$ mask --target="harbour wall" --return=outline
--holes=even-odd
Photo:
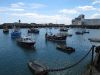
[[[14,27],[12,26],[16,26],[22,28],[29,28],[34,27],[36,28],[41,27],[39,28],[44,27],[42,28],[47,27],[61,27],[74,28],[81,28],[94,29],[100,29],[100,25],[72,25],[58,24],[34,24],[20,23],[5,23],[0,25],[0,29],[4,28],[2,27],[6,25],[9,29],[12,28]]]

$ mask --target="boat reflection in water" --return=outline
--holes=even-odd
[[[47,75],[49,73],[46,71],[46,67],[39,63],[40,62],[34,61],[30,61],[29,60],[28,65],[32,72],[36,75]]]

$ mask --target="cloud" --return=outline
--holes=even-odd
[[[25,17],[38,19],[50,19],[51,18],[55,20],[56,18],[57,20],[61,19],[61,16],[60,15],[56,15],[52,16],[40,14],[34,13],[18,13],[20,14],[16,13],[10,14],[13,16]]]
[[[0,12],[6,13],[7,12],[16,12],[14,11],[18,12],[26,10],[24,8],[24,6],[25,4],[21,2],[17,2],[19,3],[11,4],[8,6],[4,7],[0,7]]]
[[[14,8],[4,7],[0,7],[0,13],[13,12],[20,12],[25,10],[21,8]]]
[[[13,8],[8,9],[11,11],[18,11],[16,12],[20,11],[24,11],[24,9],[16,8],[15,9]]]
[[[100,4],[100,0],[96,0],[94,1],[93,1],[92,5]]]
[[[46,7],[46,5],[38,3],[27,3],[27,4],[22,2],[18,2],[16,3],[10,4],[9,6],[5,7],[0,7],[0,12],[16,12],[14,11],[18,12],[23,11],[23,13],[26,9],[26,11],[30,11],[31,13],[31,10],[42,8]]]
[[[55,22],[65,24],[71,24],[71,19],[72,21],[73,17],[77,17],[75,16],[81,14],[79,13],[85,14],[83,13],[94,12],[99,13],[100,11],[100,9],[95,7],[92,5],[78,6],[73,8],[69,8],[57,9],[59,11],[56,11],[56,14],[41,14],[40,10],[36,10],[38,9],[47,7],[47,5],[38,3],[30,3],[16,2],[18,3],[9,4],[9,6],[5,7],[0,7],[0,12],[2,13],[3,11],[3,14],[7,12],[8,14],[5,16],[10,16],[16,19],[17,18],[22,19],[24,23],[25,22],[32,23],[30,22],[42,23],[51,23],[49,22],[53,23],[57,23]],[[100,18],[99,14],[94,14],[90,17],[95,18],[97,18],[99,16]],[[96,3],[97,2],[93,3],[96,4]],[[38,13],[35,13],[36,11]],[[33,12],[34,10],[35,12]]]
[[[94,8],[96,7],[85,5],[87,6],[79,6],[72,9],[63,9],[58,12],[64,14],[68,15],[79,14],[83,12],[84,11],[90,11],[88,12],[93,11],[95,11],[93,10],[98,11],[98,8]]]
[[[47,6],[48,5],[37,3],[26,3],[28,4],[21,2],[16,3],[10,4],[10,7],[13,8],[27,8],[25,9],[30,8],[34,9],[43,8]]]
[[[92,15],[91,18],[96,18],[100,19],[100,14],[98,13],[96,13]]]
[[[92,6],[85,5],[87,6],[79,6],[78,9],[85,11],[96,10],[94,9],[97,9]]]
[[[65,24],[70,24],[70,22],[71,18],[67,17],[67,18],[64,16],[59,14],[51,15],[47,15],[35,13],[18,13],[20,14],[16,13],[12,13],[14,14],[11,14],[11,16],[22,17],[23,18],[27,18],[27,21],[30,20],[29,22],[33,22],[34,19],[35,22],[42,23],[57,23],[55,22]],[[25,22],[26,22],[26,21],[25,20]]]
[[[79,12],[75,9],[63,9],[59,11],[59,13],[70,14],[75,14]]]
[[[10,7],[13,8],[20,8],[24,6],[25,4],[22,2],[17,2],[19,3],[10,4]]]
[[[42,4],[38,3],[34,3],[29,5],[34,9],[39,8],[43,8],[47,6],[47,5]]]
[[[0,13],[5,12],[5,10],[6,9],[0,8]]]

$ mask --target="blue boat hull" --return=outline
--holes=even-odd
[[[15,39],[16,38],[20,38],[21,36],[21,32],[19,32],[15,31],[17,32],[12,32],[11,34],[11,38]]]

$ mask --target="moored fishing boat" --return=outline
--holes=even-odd
[[[21,32],[14,30],[15,31],[11,32],[11,38],[16,39],[16,38],[20,38],[21,36]]]
[[[68,31],[68,29],[64,27],[59,29],[61,30],[59,31]]]
[[[78,35],[82,35],[86,33],[88,33],[90,32],[85,29],[86,28],[81,28],[80,31],[74,32]]]
[[[27,36],[25,37],[21,37],[17,39],[17,43],[21,46],[30,48],[33,47],[34,47],[35,43],[34,39],[33,41],[31,37]]]
[[[46,71],[46,67],[43,66],[43,65],[36,61],[30,61],[29,60],[28,65],[31,70],[31,71],[35,73],[35,75],[47,75],[49,73]]]
[[[57,45],[56,48],[62,51],[67,52],[74,52],[76,50],[74,48],[66,46],[67,45]]]
[[[89,33],[89,31],[83,31],[83,33]]]
[[[87,40],[90,40],[90,42],[100,42],[100,38],[90,38]]]
[[[39,33],[39,30],[36,28],[30,28],[28,31],[28,33]]]
[[[64,36],[71,37],[73,35],[71,34],[70,34],[67,32],[68,33],[64,32],[59,32],[61,33],[57,33],[57,35]]]
[[[85,35],[85,33],[89,33],[89,30],[85,30],[87,29],[85,28],[83,29],[82,30],[82,31]]]
[[[68,36],[64,35],[48,35],[46,32],[45,37],[46,40],[55,41],[66,41],[66,37]]]
[[[85,33],[81,32],[77,32],[79,31],[75,32],[77,35],[83,35]]]
[[[13,31],[11,33],[11,38],[14,39],[22,37],[21,36],[21,32],[20,32],[18,27],[14,26],[13,29]]]
[[[6,33],[10,32],[9,31],[8,27],[6,26],[3,27],[3,32]]]

